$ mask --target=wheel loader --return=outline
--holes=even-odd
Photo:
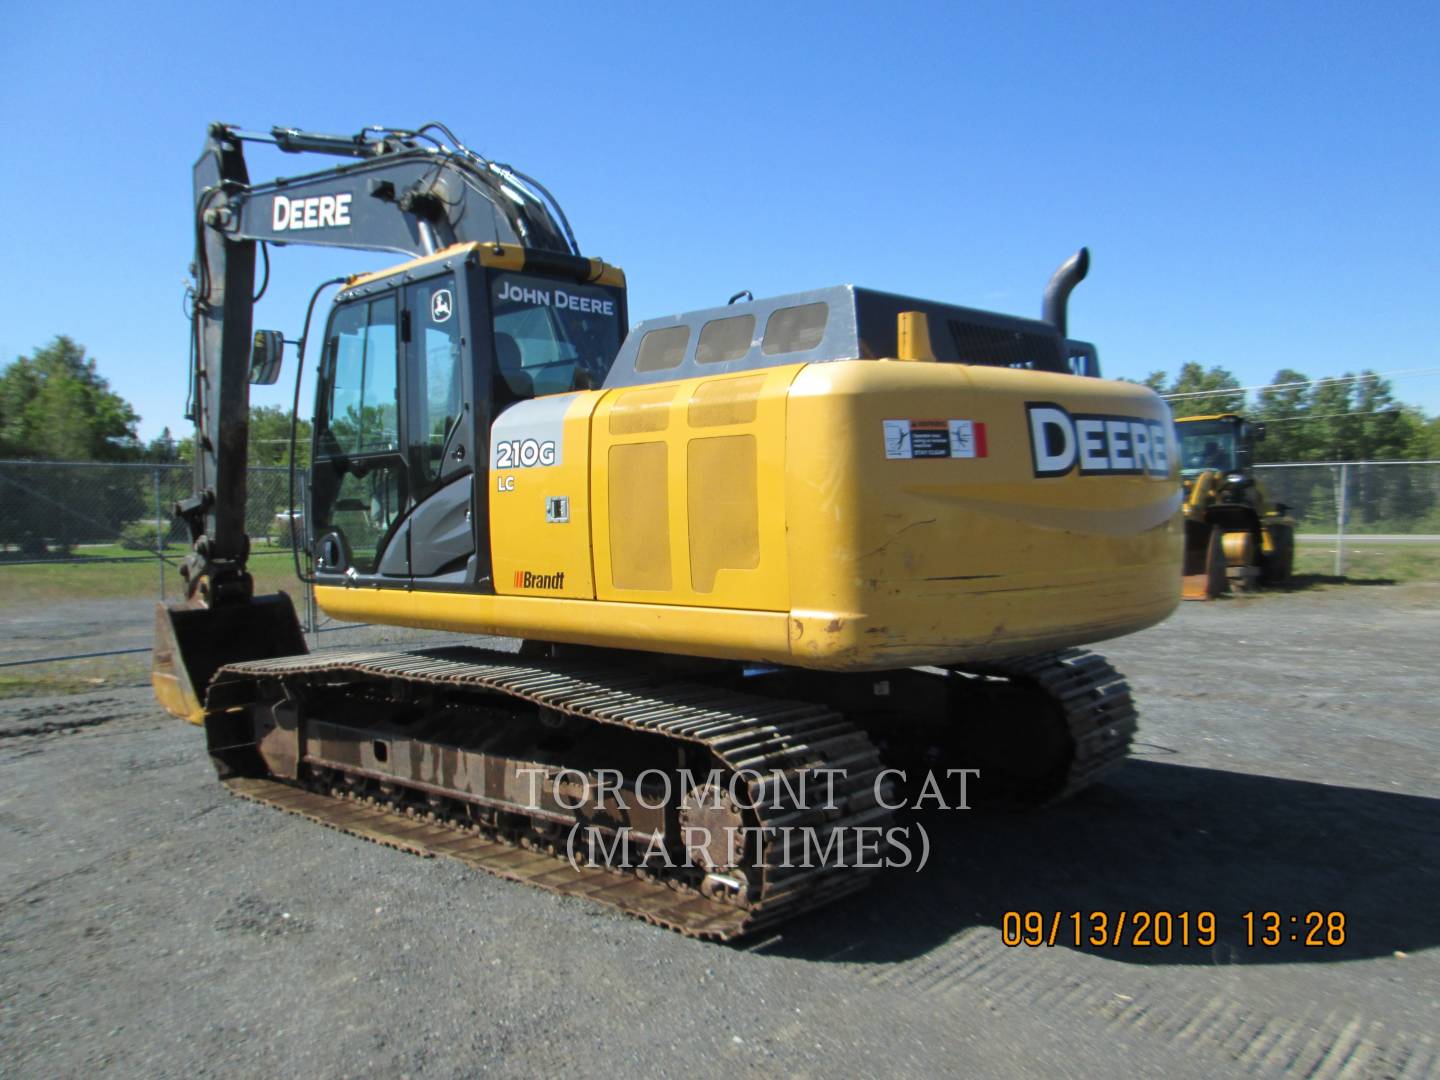
[[[721,941],[753,933],[862,888],[875,874],[874,851],[895,851],[896,810],[922,778],[969,784],[971,797],[1021,804],[1053,803],[1091,784],[1125,758],[1137,720],[1125,679],[1082,645],[1146,628],[1173,611],[1182,543],[1177,448],[1167,406],[1145,387],[1100,378],[1095,347],[1066,336],[1066,299],[1090,261],[1083,248],[1053,275],[1038,321],[843,284],[647,320],[629,330],[624,272],[581,252],[561,208],[538,181],[469,150],[442,125],[334,136],[276,127],[266,134],[215,124],[195,169],[192,389],[197,441],[194,495],[176,508],[191,530],[184,603],[158,608],[153,687],[168,710],[201,725],[220,780],[234,793],[420,855],[447,855],[507,878],[596,901],[685,934]],[[248,385],[277,380],[285,336],[253,328],[257,255],[295,243],[394,251],[398,266],[337,281],[313,349],[309,314],[298,359],[318,362],[306,506],[283,509],[303,526],[296,571],[331,618],[453,632],[455,644],[426,648],[333,648],[310,654],[287,595],[255,596],[245,533]],[[252,184],[243,154],[247,142],[352,160],[299,176]],[[788,848],[796,831],[824,846],[825,858],[798,859]],[[476,634],[518,638],[517,652],[479,647]],[[610,858],[621,836],[643,849],[634,858]]]
[[[1265,437],[1264,424],[1252,424],[1234,413],[1177,418],[1184,495],[1185,547],[1182,594],[1186,600],[1208,600],[1234,589],[1248,592],[1261,584],[1280,585],[1290,578],[1293,566],[1295,523],[1284,504],[1270,504],[1253,468],[1254,444]]]

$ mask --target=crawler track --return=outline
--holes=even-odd
[[[823,705],[671,680],[648,672],[454,647],[411,652],[355,651],[239,663],[222,668],[209,689],[206,720],[212,754],[230,791],[353,835],[424,856],[446,856],[510,880],[592,900],[687,935],[725,941],[755,932],[865,887],[878,865],[893,815],[876,801],[881,758],[865,732]],[[643,734],[676,746],[679,758],[696,752],[745,785],[748,807],[744,827],[755,831],[743,865],[718,868],[592,865],[578,858],[537,803],[530,814],[454,778],[467,770],[457,755],[480,755],[495,742],[497,702],[504,714],[498,730],[527,738],[543,736],[536,708],[606,729]],[[1136,727],[1136,713],[1125,681],[1100,655],[1076,649],[960,672],[978,678],[977,695],[1000,678],[1021,694],[1010,706],[1056,712],[1056,765],[1014,784],[1013,801],[1049,805],[1093,783],[1124,759]],[[424,716],[402,731],[396,756],[438,764],[424,775],[378,772],[374,762],[341,764],[325,752],[324,731],[368,705],[395,706],[419,697],[430,703]],[[278,703],[296,710],[294,766],[286,776],[274,776],[256,751]],[[819,799],[796,781],[823,771],[836,778]],[[818,863],[808,848],[797,858],[791,840],[807,836],[828,852]],[[499,759],[474,756],[491,773]],[[874,846],[860,850],[863,829]]]
[[[593,723],[641,732],[704,750],[721,768],[743,776],[758,827],[767,838],[745,869],[744,890],[724,896],[683,874],[573,865],[541,821],[531,830],[507,813],[504,826],[475,823],[460,792],[436,801],[434,789],[406,791],[404,782],[348,787],[333,784],[304,757],[293,782],[264,775],[229,775],[223,746],[216,755],[230,791],[355,835],[423,855],[446,855],[502,877],[593,900],[690,936],[726,940],[748,934],[863,888],[874,870],[856,866],[858,829],[883,830],[891,824],[891,814],[877,803],[875,785],[882,765],[864,733],[824,706],[769,698],[555,661],[522,661],[509,654],[457,647],[413,652],[356,652],[235,664],[218,672],[206,702],[213,754],[222,718],[259,704],[268,685],[302,701],[316,688],[352,685],[443,690],[450,703],[524,702]],[[803,836],[805,830],[822,842],[839,832],[839,844],[821,865],[793,857],[778,837]],[[824,769],[838,772],[824,799],[804,799],[775,779]]]
[[[1043,787],[1016,792],[1017,801],[1028,801],[1047,806],[1063,801],[1093,784],[1124,762],[1139,723],[1128,682],[1103,656],[1076,647],[977,669],[965,668],[965,672],[1003,677],[1044,697],[1058,710],[1072,747],[1065,771]]]

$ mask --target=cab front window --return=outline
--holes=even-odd
[[[489,283],[493,325],[497,406],[533,397],[601,385],[619,348],[623,307],[618,290],[514,272],[493,272]]]
[[[1237,470],[1237,437],[1236,424],[1226,420],[1188,422],[1178,425],[1181,445],[1182,475],[1192,476],[1203,470],[1214,469],[1229,473]]]

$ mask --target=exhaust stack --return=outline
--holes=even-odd
[[[1054,326],[1062,337],[1067,336],[1067,307],[1069,295],[1073,289],[1088,273],[1090,257],[1087,247],[1082,247],[1054,272],[1045,289],[1042,307],[1042,319]]]

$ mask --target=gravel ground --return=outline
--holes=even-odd
[[[936,849],[924,872],[891,872],[868,892],[744,948],[700,944],[588,905],[359,841],[227,796],[214,781],[199,732],[163,716],[143,688],[0,703],[0,1076],[527,1076],[579,1069],[604,1075],[891,1075],[903,1072],[1030,1076],[1118,1073],[1424,1076],[1440,1072],[1440,671],[1440,586],[1323,589],[1186,606],[1165,625],[1102,647],[1135,684],[1143,721],[1135,758],[1111,781],[1052,812],[1012,815],[955,812],[926,819]],[[1215,911],[1221,935],[1213,948],[1005,948],[999,931],[1005,910]],[[1254,909],[1301,915],[1313,909],[1347,914],[1343,948],[1246,947],[1240,913]]]
[[[91,600],[60,600],[45,604],[10,605],[0,610],[0,623],[8,634],[0,643],[0,661],[44,660],[48,658],[127,649],[149,649],[153,638],[156,601],[155,597]],[[312,647],[351,645],[382,641],[432,642],[440,639],[433,631],[414,631],[403,628],[336,623],[321,615],[321,632],[310,637]],[[17,673],[40,671],[55,672],[65,670],[56,665],[37,667],[18,667],[11,670]],[[303,602],[298,585],[289,590],[298,610]],[[148,656],[136,662],[148,670]],[[0,571],[0,590],[5,585]],[[171,601],[177,600],[172,588]]]

